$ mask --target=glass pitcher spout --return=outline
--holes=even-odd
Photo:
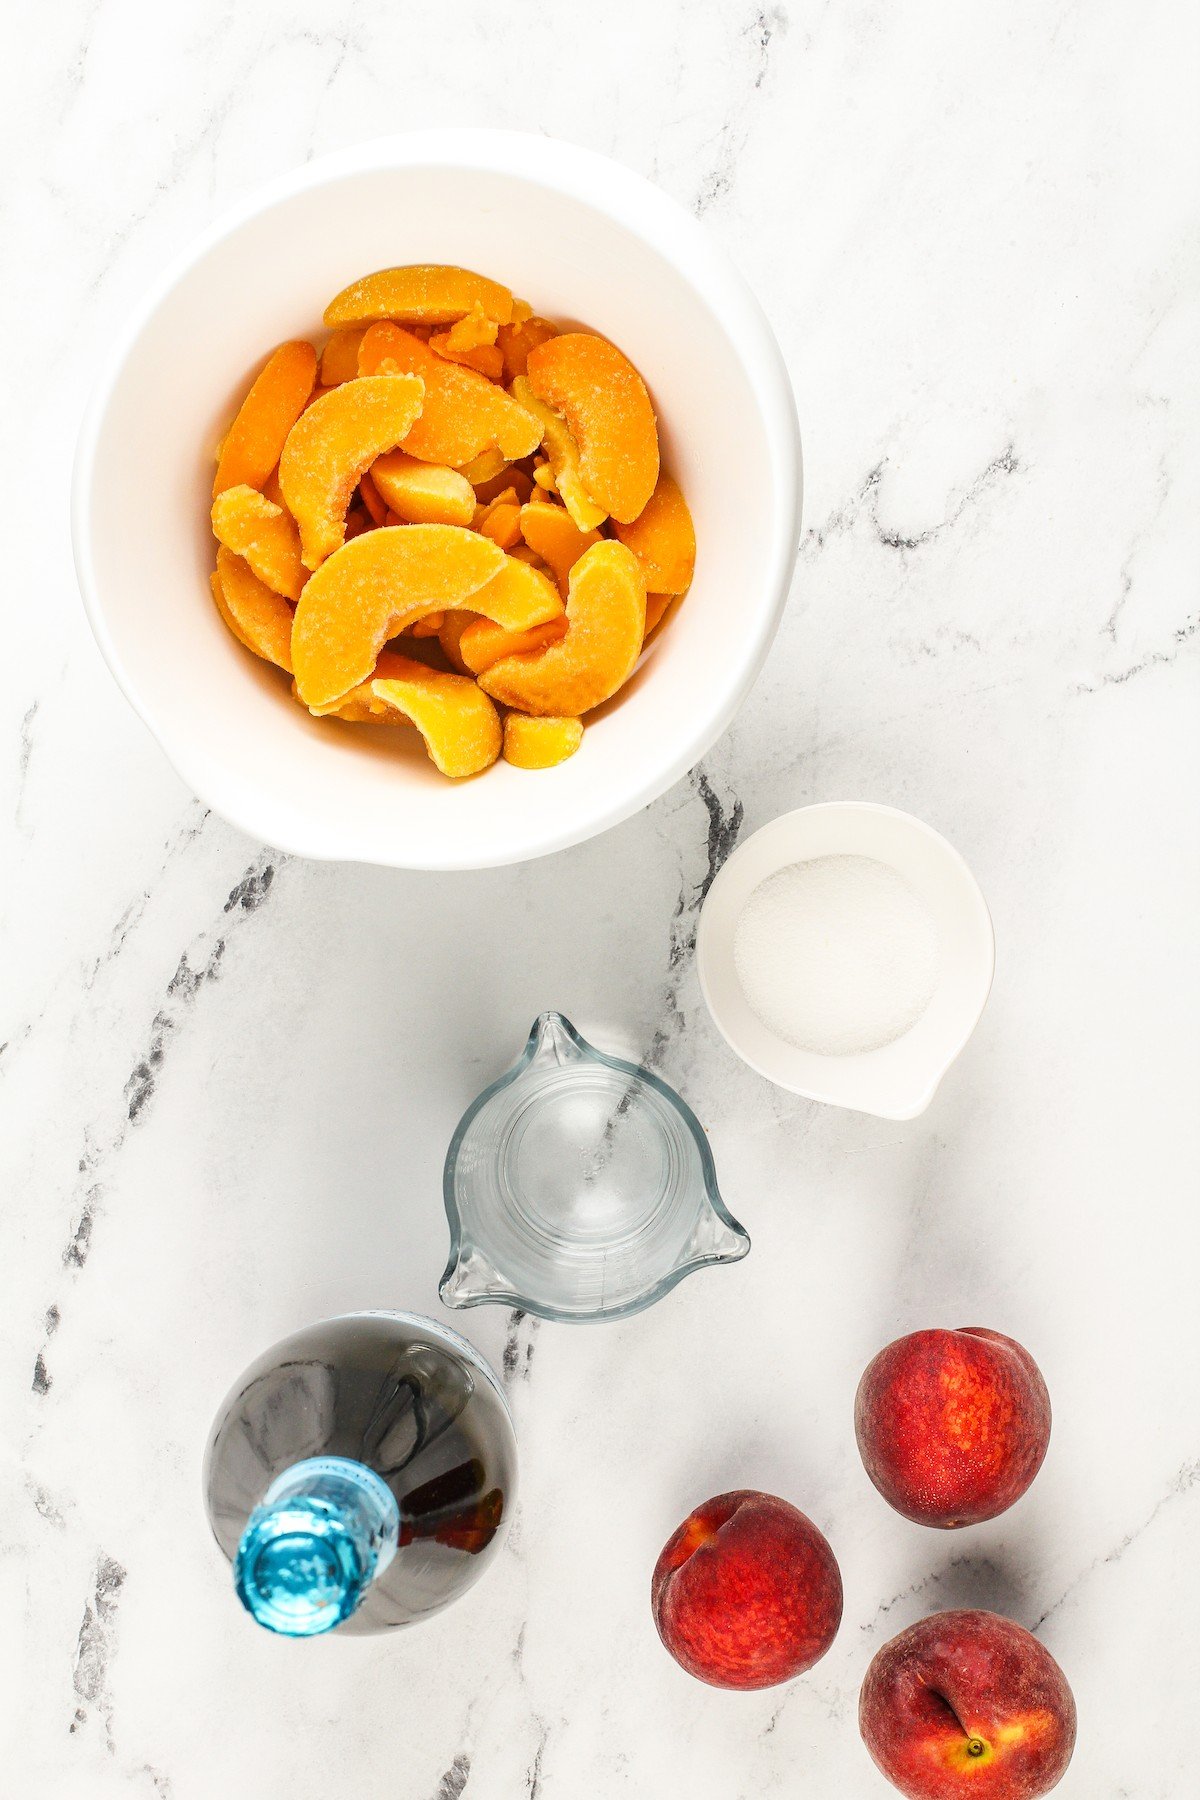
[[[550,1066],[568,1067],[575,1063],[586,1061],[591,1050],[579,1036],[565,1016],[552,1010],[540,1013],[532,1026],[527,1046],[530,1068]]]
[[[443,1188],[451,1235],[451,1255],[439,1289],[444,1302],[452,1308],[499,1302],[554,1319],[582,1321],[626,1316],[654,1303],[694,1269],[741,1260],[751,1248],[748,1235],[723,1204],[706,1135],[687,1103],[654,1072],[594,1048],[558,1011],[538,1015],[518,1062],[480,1095],[461,1120],[447,1155]]]

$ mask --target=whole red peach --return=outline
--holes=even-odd
[[[859,1720],[862,1737],[879,1770],[910,1800],[1036,1800],[1058,1784],[1070,1761],[1076,1738],[1076,1708],[1069,1685],[1054,1658],[1027,1630],[1004,1618],[986,1611],[960,1610],[935,1614],[908,1628],[881,1648],[869,1666],[860,1694]]]
[[[891,1343],[872,1360],[860,1381],[855,1403],[855,1430],[865,1469],[877,1489],[894,1508],[915,1523],[947,1528],[978,1523],[1002,1513],[1026,1491],[1045,1458],[1051,1430],[1051,1409],[1047,1387],[1031,1355],[1013,1339],[980,1327],[921,1330]]]
[[[734,1689],[758,1689],[788,1680],[812,1666],[829,1649],[841,1620],[843,1596],[839,1566],[825,1537],[805,1515],[784,1500],[750,1489],[720,1495],[697,1507],[666,1543],[654,1570],[651,1599],[655,1621],[664,1645],[687,1672],[710,1685]]]

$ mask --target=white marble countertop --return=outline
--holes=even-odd
[[[1197,438],[1194,9],[1179,0],[961,7],[942,0],[515,7],[67,0],[50,15],[28,8],[7,42],[3,429],[3,1099],[5,1792],[54,1800],[370,1797],[398,1800],[755,1800],[759,1795],[884,1796],[855,1731],[857,1685],[875,1647],[934,1606],[989,1604],[1038,1629],[1080,1701],[1080,1745],[1062,1794],[1159,1800],[1196,1791],[1191,1722],[1200,1670],[1200,1345],[1197,1330]],[[703,217],[742,265],[775,324],[794,378],[807,454],[806,530],[790,610],[766,671],[732,729],[688,781],[604,839],[529,867],[451,878],[302,864],[240,837],[185,792],[110,680],[85,628],[71,567],[65,503],[73,438],[98,351],[162,264],[231,201],[311,153],[409,125],[521,126],[582,141],[647,173]],[[524,1456],[520,1512],[498,1567],[462,1606],[403,1638],[297,1645],[271,1639],[241,1615],[201,1514],[198,1462],[211,1413],[233,1375],[270,1341],[322,1313],[374,1305],[432,1310],[446,1244],[438,1181],[446,1138],[466,1098],[513,1056],[535,1011],[554,1004],[602,1042],[650,1053],[708,1124],[727,1198],[755,1239],[747,1262],[689,1280],[660,1307],[618,1327],[570,1330],[477,1310],[465,1331],[505,1372]],[[995,912],[999,978],[979,1032],[922,1120],[891,1125],[793,1100],[735,1063],[704,1014],[689,954],[699,898],[720,854],[779,810],[834,796],[892,801],[930,820],[967,855]],[[994,1524],[948,1538],[905,1524],[870,1489],[852,1442],[850,1399],[869,1355],[905,1329],[971,1322],[1012,1332],[1039,1358],[1056,1405],[1052,1452],[1030,1495]],[[687,1679],[657,1644],[647,1602],[654,1556],[691,1503],[736,1484],[776,1490],[815,1516],[842,1559],[847,1613],[835,1647],[807,1678],[757,1696],[722,1695]]]

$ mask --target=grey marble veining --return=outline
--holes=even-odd
[[[1178,1800],[1195,1786],[1187,1729],[1200,1670],[1200,1349],[1196,1321],[1197,1014],[1197,292],[1194,11],[1179,0],[1025,0],[988,12],[937,1],[561,7],[525,13],[459,0],[435,8],[64,0],[50,25],[28,8],[9,44],[3,218],[5,678],[0,690],[3,978],[0,1000],[6,1656],[0,1755],[12,1791],[62,1799],[389,1796],[405,1800],[883,1796],[855,1733],[856,1690],[873,1649],[933,1606],[991,1604],[1035,1629],[1066,1668],[1080,1703],[1080,1747],[1062,1794]],[[186,794],[103,670],[76,599],[65,516],[72,442],[100,349],[168,257],[253,185],[313,154],[378,133],[450,122],[523,127],[584,142],[646,172],[699,215],[740,262],[776,327],[794,379],[806,449],[806,526],[791,603],[770,662],[733,727],[689,779],[605,838],[527,867],[453,878],[305,864],[243,839]],[[402,1640],[280,1644],[242,1619],[200,1513],[199,1459],[210,1416],[237,1371],[271,1341],[321,1313],[382,1304],[432,1310],[447,1243],[439,1196],[443,1147],[466,1101],[515,1054],[535,1013],[555,1005],[602,1045],[651,1060],[708,1126],[726,1200],[755,1238],[745,1263],[694,1277],[648,1315],[591,1332],[481,1309],[464,1326],[504,1377],[522,1445],[523,1492],[504,1558],[462,1606]],[[925,816],[967,855],[997,919],[998,983],[977,1035],[924,1118],[902,1126],[818,1108],[767,1087],[726,1052],[701,1005],[691,954],[702,895],[736,841],[786,807],[829,797],[883,799]],[[1056,1407],[1051,1456],[1028,1497],[990,1526],[942,1537],[892,1516],[864,1478],[850,1428],[857,1374],[887,1338],[922,1324],[970,1322],[1013,1332],[1038,1356]],[[662,1541],[695,1500],[737,1484],[778,1490],[814,1515],[840,1554],[847,1594],[840,1638],[807,1678],[760,1695],[723,1696],[687,1680],[661,1651],[649,1619],[648,1578]]]

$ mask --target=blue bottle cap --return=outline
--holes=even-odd
[[[299,1499],[281,1508],[260,1507],[251,1517],[240,1543],[235,1565],[235,1585],[242,1602],[261,1625],[283,1635],[306,1637],[329,1631],[354,1611],[374,1574],[375,1558],[369,1551],[365,1560],[354,1530],[335,1512]]]

